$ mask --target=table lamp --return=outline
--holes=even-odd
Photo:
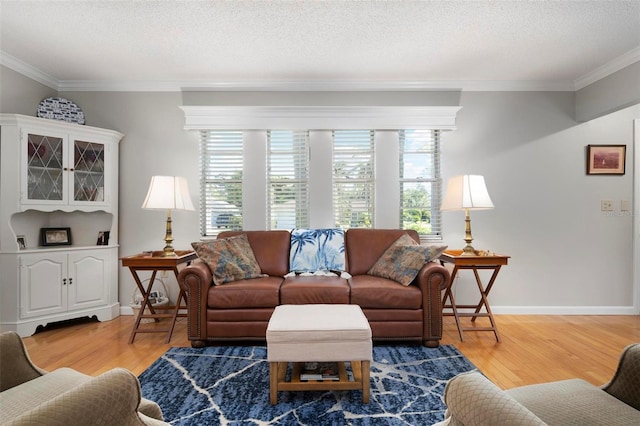
[[[193,211],[194,209],[189,193],[187,180],[183,177],[171,176],[152,176],[147,195],[143,203],[142,208],[147,209],[162,209],[167,211],[165,245],[163,252],[163,257],[176,257],[175,251],[172,245],[172,227],[171,210],[186,210]]]
[[[469,210],[481,210],[495,208],[488,193],[483,176],[477,175],[459,175],[449,179],[446,194],[441,207],[441,211],[456,210],[465,210],[465,236],[464,240],[466,243],[462,253],[463,256],[473,256],[477,254],[475,250],[471,245],[472,239]]]

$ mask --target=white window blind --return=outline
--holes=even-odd
[[[375,192],[374,161],[374,132],[370,130],[333,130],[333,194],[335,225],[342,228],[361,227],[370,228],[374,226],[374,196]]]
[[[200,165],[201,169],[200,196],[200,220],[201,236],[216,236],[221,230],[242,229],[242,187],[243,165],[243,131],[234,131],[207,130],[209,131],[201,131],[201,142]]]
[[[268,197],[267,201],[269,229],[282,229],[305,228],[309,226],[308,216],[309,200],[308,182],[309,178],[309,150],[308,131],[271,130],[267,132],[268,148],[267,161]]]
[[[441,217],[440,212],[441,194],[440,155],[440,130],[401,130],[399,134],[400,164],[400,192],[401,202],[400,207],[401,229],[415,229],[424,240],[441,239]]]

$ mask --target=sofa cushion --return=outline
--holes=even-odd
[[[210,286],[207,301],[208,308],[213,309],[256,308],[265,308],[274,307],[279,305],[279,289],[283,279],[280,277],[262,277],[253,279],[235,281],[219,286]]]
[[[266,330],[266,324],[269,320],[275,307],[271,307],[269,308],[249,308],[219,309],[211,309],[207,310],[207,322],[230,323],[255,322],[264,322]]]
[[[367,275],[354,276],[350,279],[351,295],[351,303],[359,305],[363,309],[367,308],[386,309],[420,309],[422,306],[422,291],[416,286],[401,286],[396,282],[386,278]]]
[[[408,286],[413,281],[424,264],[438,257],[448,247],[443,245],[420,246],[410,235],[404,234],[395,241],[382,255],[374,265],[367,273],[372,275],[390,279],[403,285]]]
[[[536,415],[543,421],[550,425],[574,425],[578,426],[587,425],[636,425],[640,424],[640,412],[629,406],[597,387],[581,379],[570,379],[561,381],[531,385],[510,389],[506,393]]]
[[[313,272],[321,270],[328,271],[345,271],[344,234],[343,229],[331,228],[329,229],[294,229],[291,233],[290,270],[296,272]]]
[[[345,233],[345,241],[347,272],[354,276],[366,274],[373,266],[382,255],[388,247],[392,245],[400,236],[407,234],[417,242],[419,242],[419,235],[415,230],[381,229],[349,228]]]
[[[255,257],[263,274],[282,277],[289,272],[289,263],[290,241],[291,241],[290,232],[286,230],[257,230],[255,231],[223,231],[218,236],[219,239],[242,234],[246,235]]]
[[[260,277],[262,274],[252,249],[245,234],[241,234],[232,237],[201,242],[193,242],[192,246],[198,255],[209,267],[212,273],[214,284],[218,285],[234,281]]]
[[[297,276],[285,278],[280,289],[280,298],[281,304],[350,304],[350,289],[349,285],[345,279],[335,276]]]

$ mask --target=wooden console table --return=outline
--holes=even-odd
[[[178,275],[178,265],[185,263],[188,265],[193,260],[197,258],[197,254],[193,251],[176,251],[176,257],[163,257],[161,251],[143,253],[121,258],[123,267],[128,267],[131,272],[143,299],[130,336],[129,343],[133,343],[136,333],[167,332],[165,343],[169,343],[171,338],[177,317],[183,317],[187,315],[179,313],[180,309],[186,309],[186,295],[181,288],[175,306],[168,306],[157,309],[169,311],[173,309],[173,313],[156,313],[156,310],[149,301],[149,298],[155,278],[158,271],[173,271],[177,281]],[[148,328],[139,327],[143,318],[151,318],[157,321],[161,318],[170,318],[171,322],[168,329]],[[146,289],[145,289],[139,276],[137,271],[153,271]],[[149,309],[149,313],[145,313],[145,307]],[[184,301],[185,305],[180,304]]]
[[[454,316],[461,341],[464,341],[463,331],[493,331],[497,341],[501,342],[492,312],[488,300],[488,296],[495,282],[497,276],[502,266],[508,264],[508,260],[510,256],[503,255],[473,256],[463,256],[461,250],[448,250],[443,253],[439,259],[442,263],[450,263],[454,265],[451,275],[451,281],[445,292],[442,303],[443,309],[451,309],[451,312],[443,312],[443,316]],[[475,278],[480,294],[480,301],[475,305],[457,305],[452,290],[453,283],[457,275],[459,270],[473,270]],[[460,317],[471,317],[471,321],[474,323],[477,317],[485,317],[489,318],[491,327],[477,327],[465,328],[461,325]],[[484,287],[481,279],[478,270],[493,270],[492,274],[486,288]],[[459,312],[458,309],[473,309],[473,312]],[[480,312],[483,306],[487,312]]]

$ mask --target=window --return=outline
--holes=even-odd
[[[242,229],[242,197],[243,185],[242,181],[243,169],[243,131],[225,131],[201,131],[201,148],[200,163],[201,171],[200,194],[200,203],[201,209],[200,220],[201,236],[216,236],[221,230]]]
[[[185,130],[203,131],[203,145],[209,145],[208,135],[234,136],[239,140],[243,134],[243,164],[251,168],[242,171],[239,157],[234,157],[237,169],[229,168],[227,176],[215,165],[223,160],[213,157],[203,159],[201,183],[202,203],[211,202],[228,203],[230,214],[218,206],[204,206],[201,211],[202,235],[213,234],[226,225],[224,219],[217,223],[218,214],[230,215],[230,221],[236,224],[241,213],[242,226],[248,229],[263,229],[281,225],[270,222],[276,214],[275,191],[270,203],[269,149],[267,133],[271,123],[277,123],[279,129],[314,129],[309,132],[308,227],[351,226],[365,226],[385,228],[404,226],[415,227],[436,239],[440,236],[439,206],[440,200],[440,179],[437,160],[440,154],[437,144],[442,132],[454,130],[460,106],[427,106],[420,104],[413,106],[387,105],[385,94],[371,94],[372,105],[359,106],[349,105],[351,94],[336,95],[339,105],[311,105],[308,93],[286,94],[292,105],[245,105],[246,93],[236,96],[229,92],[224,97],[232,101],[229,105],[181,106],[185,116]],[[421,132],[403,131],[398,129],[428,129],[437,129],[424,133],[431,136],[434,144],[432,176],[423,181],[426,175],[410,173],[411,152],[404,153],[404,146]],[[421,212],[409,218],[411,186],[417,191],[428,195],[428,200],[416,205]],[[398,145],[401,132],[403,137],[402,172]],[[345,138],[352,138],[352,153],[342,143]],[[355,129],[381,129],[375,133],[375,149],[372,140],[373,131]],[[221,126],[229,132],[208,132]],[[364,136],[363,146],[356,142],[358,136]],[[380,162],[374,163],[374,151]],[[241,193],[245,206],[240,202]],[[378,105],[377,98],[384,101]],[[349,161],[352,169],[349,174]]]
[[[309,172],[308,168],[309,154],[308,131],[278,131],[267,131],[268,153],[267,151],[268,219],[269,229],[282,229],[305,228],[309,227],[308,219],[309,201],[308,184]]]
[[[441,232],[440,210],[441,194],[440,155],[440,130],[401,130],[399,134],[400,166],[400,193],[401,201],[400,208],[401,228],[417,230],[422,238],[431,239],[440,238]]]
[[[375,192],[374,181],[374,132],[370,130],[333,130],[333,194],[335,226],[340,228],[363,227],[369,228],[374,226],[374,196]]]
[[[417,230],[423,241],[441,239],[440,207],[442,187],[440,172],[440,138],[443,130],[401,130],[376,133],[372,130],[292,130],[230,131],[209,130],[201,132],[200,220],[202,236],[216,236],[220,231],[230,229],[287,229],[337,226],[341,228],[362,227],[400,228]],[[252,169],[242,171],[247,163]],[[376,177],[376,155],[379,173]]]

